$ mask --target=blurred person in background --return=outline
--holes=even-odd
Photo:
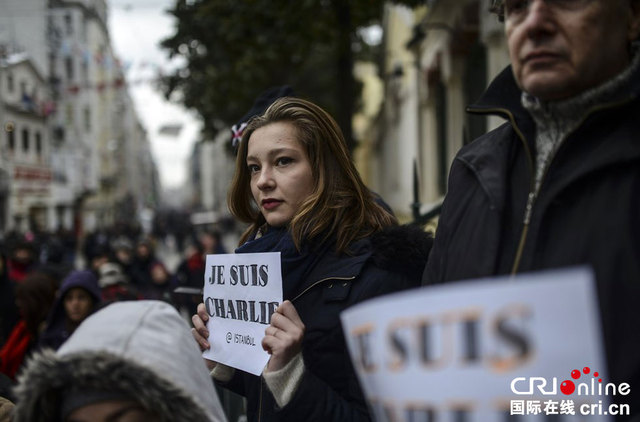
[[[129,283],[129,278],[123,273],[119,264],[112,262],[106,262],[98,268],[99,276],[98,283],[100,287],[103,304],[103,306],[113,302],[142,299],[136,288]]]
[[[102,243],[94,246],[91,253],[90,258],[87,264],[87,268],[92,271],[97,275],[99,274],[99,269],[103,264],[108,262],[111,260],[112,252],[110,245],[107,243]]]
[[[64,250],[64,257],[63,261],[68,265],[72,266],[75,264],[77,241],[75,233],[71,230],[65,228],[64,226],[60,225],[55,233],[56,238],[62,243]]]
[[[204,278],[206,259],[206,255],[226,253],[224,246],[222,245],[221,236],[219,232],[212,230],[204,230],[195,236],[187,246],[183,258],[178,265],[176,269],[175,279],[178,286],[202,289],[204,284]],[[188,316],[196,313],[198,303],[201,303],[201,294],[184,294],[176,297],[177,303],[180,308],[185,310]]]
[[[227,253],[222,243],[221,236],[218,231],[210,230],[204,230],[199,236],[199,241],[202,246],[204,255],[215,254],[220,254]]]
[[[25,359],[37,346],[40,335],[45,325],[46,319],[55,299],[56,292],[60,282],[43,273],[32,272],[21,282],[16,285],[16,304],[19,310],[20,319],[13,329],[4,345],[0,351],[0,371],[14,380]]]
[[[65,250],[66,246],[56,235],[52,235],[44,237],[40,248],[40,254],[39,263],[37,267],[38,271],[48,273],[54,278],[61,280],[65,278],[73,269],[73,264],[66,261],[67,251]]]
[[[134,251],[133,244],[130,239],[124,236],[118,236],[111,244],[111,249],[113,254],[111,261],[119,265],[122,272],[130,279],[131,279],[133,271]]]
[[[173,290],[177,287],[177,281],[170,273],[164,264],[160,262],[151,263],[151,282],[141,292],[144,299],[159,300],[166,302],[175,306],[175,302],[173,294]]]
[[[640,0],[495,0],[492,8],[504,22],[511,65],[494,79],[479,102],[469,107],[470,113],[497,114],[507,119],[506,123],[462,148],[453,163],[434,245],[423,279],[424,285],[489,276],[588,264],[595,274],[609,378],[614,384],[627,383],[632,386],[630,395],[612,398],[615,402],[632,403],[630,420],[640,418],[640,306],[640,118],[640,56],[637,42],[640,31]]]
[[[152,286],[152,276],[151,271],[154,264],[161,262],[156,256],[153,241],[149,238],[142,238],[136,244],[131,272],[131,277],[130,282],[141,292]]]
[[[25,279],[27,275],[37,267],[38,263],[37,247],[33,241],[27,240],[22,236],[14,241],[16,242],[10,241],[7,246],[8,246],[10,253],[7,262],[7,266],[8,276],[11,281],[19,283]]]
[[[47,347],[56,350],[64,343],[80,324],[100,306],[102,299],[97,277],[94,272],[87,270],[73,272],[64,279],[58,292],[56,300],[48,317],[46,326],[39,339],[39,348]]]
[[[71,422],[112,422],[116,421],[147,422],[225,422],[225,416],[197,346],[190,334],[188,325],[170,305],[156,301],[130,301],[111,304],[89,317],[55,353],[51,350],[42,350],[30,359],[15,391],[16,395],[14,422],[48,422],[52,421]]]
[[[203,248],[200,242],[196,239],[192,238],[186,247],[182,261],[178,265],[176,272],[176,278],[178,286],[202,290],[204,283],[205,266],[206,262]],[[198,303],[202,301],[202,294],[182,294],[175,297],[178,301],[178,306],[188,315],[192,315],[196,313]]]
[[[109,234],[107,230],[103,228],[99,228],[89,233],[84,237],[82,245],[82,250],[85,262],[87,267],[95,271],[96,271],[102,262],[109,259],[110,253],[111,251],[109,243]]]

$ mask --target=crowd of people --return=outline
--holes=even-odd
[[[11,399],[17,376],[31,355],[45,348],[57,350],[86,318],[99,309],[115,302],[147,300],[162,301],[176,309],[183,317],[193,314],[198,301],[191,295],[178,295],[173,292],[177,286],[202,287],[206,254],[224,252],[219,233],[212,230],[194,230],[189,242],[176,267],[172,268],[155,253],[156,239],[150,236],[142,237],[134,230],[124,230],[120,227],[116,230],[101,230],[87,234],[79,249],[75,242],[65,242],[59,233],[52,234],[28,232],[24,233],[12,232],[3,237],[0,247],[0,374],[2,385],[0,396]]]
[[[3,344],[0,363],[5,379],[1,395],[15,401],[15,421],[50,420],[112,420],[127,413],[134,420],[226,420],[212,383],[246,397],[248,419],[264,421],[369,421],[372,416],[348,353],[339,317],[341,311],[363,300],[401,290],[482,277],[588,264],[595,274],[608,371],[613,382],[630,384],[631,414],[618,415],[618,421],[637,421],[640,417],[640,341],[636,333],[640,318],[636,301],[640,296],[640,151],[638,117],[640,106],[640,0],[494,0],[492,9],[504,23],[511,65],[497,76],[471,112],[501,115],[508,121],[461,149],[451,168],[449,186],[434,239],[420,228],[400,225],[384,201],[364,185],[351,160],[342,134],[333,118],[315,104],[292,96],[291,89],[268,90],[234,129],[237,162],[227,201],[234,217],[248,225],[235,253],[275,252],[281,253],[283,301],[270,318],[261,346],[271,357],[259,376],[200,357],[199,352],[210,348],[205,305],[192,300],[181,303],[171,294],[175,286],[203,287],[204,255],[224,251],[216,234],[208,233],[193,244],[173,275],[155,254],[151,239],[96,232],[84,240],[85,270],[74,270],[63,254],[37,252],[28,238],[18,238],[0,262]],[[190,328],[175,308],[192,315]],[[18,388],[7,389],[18,378]]]

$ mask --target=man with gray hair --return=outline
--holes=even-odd
[[[633,414],[618,420],[640,420],[640,414],[640,246],[640,57],[636,43],[640,29],[640,0],[498,0],[491,7],[504,23],[511,65],[495,78],[479,102],[469,107],[468,112],[487,115],[496,114],[508,119],[506,123],[461,149],[451,167],[449,185],[430,258],[422,280],[424,285],[495,275],[516,273],[578,265],[589,265],[595,274],[610,382],[631,384],[631,394],[612,398],[614,402],[629,403]]]

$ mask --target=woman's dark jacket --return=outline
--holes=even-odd
[[[521,105],[521,92],[515,84],[511,68],[506,68],[493,82],[479,103],[469,108],[470,112],[499,114],[509,121],[462,148],[452,164],[448,188],[432,251],[423,280],[423,285],[479,277],[587,264],[595,271],[610,382],[628,382],[632,387],[630,396],[616,398],[630,404],[636,413],[640,411],[640,268],[640,94],[640,74],[636,72],[628,89],[615,100],[591,110],[580,126],[569,135],[560,146],[543,179],[539,194],[532,207],[528,227],[525,232],[524,218],[528,195],[533,184],[535,125],[527,111]],[[516,251],[522,238],[524,242],[519,258]]]
[[[326,253],[310,272],[303,284],[293,296],[283,298],[291,300],[305,325],[305,331],[302,348],[305,371],[302,379],[290,402],[283,408],[279,408],[262,378],[237,370],[233,380],[221,385],[247,397],[248,421],[322,421],[370,421],[370,415],[349,356],[339,317],[342,311],[352,305],[372,297],[420,285],[420,279],[432,242],[431,237],[418,228],[403,226],[388,229],[369,238],[352,243],[349,256]]]

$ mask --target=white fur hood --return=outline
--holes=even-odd
[[[206,421],[217,422],[226,420],[212,382],[197,345],[191,336],[189,326],[170,305],[157,301],[128,301],[111,304],[87,319],[57,352],[47,350],[37,353],[29,362],[20,377],[16,393],[16,405],[15,422],[27,421],[34,422],[59,420],[60,403],[65,391],[71,386],[80,388],[123,391],[140,402],[144,407],[161,415],[164,421]]]

